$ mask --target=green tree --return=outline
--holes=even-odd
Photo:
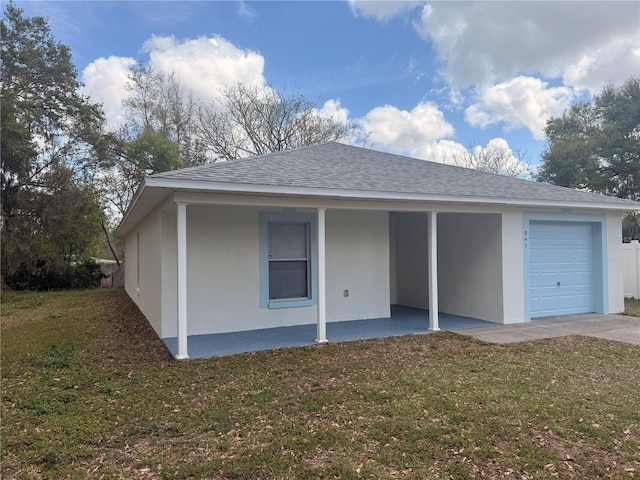
[[[115,167],[111,169],[102,176],[104,191],[104,197],[108,199],[110,208],[114,208],[117,213],[113,220],[117,221],[125,212],[137,188],[144,176],[185,167],[186,166],[179,154],[177,145],[170,137],[167,131],[155,131],[152,126],[147,126],[135,137],[128,142],[124,142],[120,157]],[[113,221],[109,227],[105,226],[105,230],[111,230],[115,226]],[[118,259],[114,251],[113,255]]]
[[[1,106],[0,113],[1,118],[0,122],[1,144],[0,150],[2,166],[0,177],[0,182],[2,194],[2,214],[3,222],[10,217],[17,205],[17,196],[22,180],[28,178],[31,163],[35,161],[38,153],[29,131],[16,120],[14,103],[10,101],[3,102]]]
[[[127,157],[137,169],[131,173],[141,180],[141,176],[153,174],[185,167],[186,166],[182,161],[178,151],[178,147],[169,137],[168,133],[162,130],[158,131],[154,130],[150,127],[146,127],[140,134],[127,145],[126,152]]]
[[[547,147],[542,156],[542,162],[536,177],[537,180],[571,188],[577,188],[633,200],[640,201],[640,77],[630,77],[623,85],[618,88],[611,84],[595,95],[590,101],[577,104],[568,109],[561,117],[549,119],[546,127]]]
[[[19,201],[21,214],[19,228],[8,231],[3,236],[5,268],[7,274],[23,267],[30,271],[42,270],[47,271],[64,269],[66,265],[82,259],[84,255],[90,255],[96,252],[101,233],[102,209],[92,186],[71,181],[72,172],[64,166],[56,166],[43,175],[42,182],[44,186],[37,189],[24,189],[20,192]]]
[[[22,10],[10,3],[5,7],[0,27],[2,36],[0,76],[1,128],[2,141],[1,146],[2,240],[1,263],[3,277],[8,277],[20,269],[33,273],[37,269],[59,269],[88,255],[101,232],[100,224],[102,213],[96,193],[91,185],[104,167],[110,164],[112,143],[103,130],[103,116],[100,107],[91,103],[81,95],[69,49],[55,40],[45,19],[41,17],[25,17]]]

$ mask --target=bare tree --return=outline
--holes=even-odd
[[[299,95],[286,95],[274,89],[240,84],[236,85],[223,91],[220,100],[201,107],[198,116],[198,133],[203,144],[214,161],[228,160],[306,146],[329,141],[341,141],[349,143],[364,143],[366,139],[359,131],[356,125],[348,121],[344,122],[322,115],[318,110],[316,104]]]
[[[218,99],[208,104],[195,99],[192,93],[181,85],[173,74],[164,74],[147,65],[137,65],[131,70],[128,98],[123,102],[126,114],[126,123],[120,131],[121,142],[114,168],[102,175],[102,182],[109,205],[108,209],[117,220],[123,216],[142,179],[146,175],[188,166],[233,159],[338,140],[350,143],[364,143],[365,138],[354,123],[329,118],[318,110],[316,104],[299,95],[285,96],[270,88],[245,86],[240,84],[222,91]]]
[[[517,177],[527,177],[530,173],[530,168],[529,161],[525,153],[518,151],[513,151],[506,142],[500,139],[493,139],[485,146],[472,146],[467,149],[451,150],[446,157],[446,163],[452,164],[458,166],[501,175]]]

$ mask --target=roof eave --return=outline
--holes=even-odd
[[[640,203],[635,209],[630,201],[626,203],[563,201],[557,201],[526,199],[516,199],[505,197],[460,196],[448,195],[436,195],[390,192],[383,192],[286,186],[277,186],[233,183],[196,180],[174,179],[147,177],[145,183],[147,187],[153,187],[180,190],[223,193],[276,195],[369,200],[412,201],[446,203],[464,203],[524,207],[542,207],[572,209],[592,209],[599,210],[632,211],[640,209]],[[129,213],[142,191],[140,187],[127,213]]]
[[[144,177],[136,191],[129,205],[120,222],[114,231],[114,235],[119,236],[125,235],[128,231],[124,231],[129,217],[131,213],[134,209],[146,186],[148,177]]]

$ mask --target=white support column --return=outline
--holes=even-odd
[[[428,269],[429,291],[429,330],[434,331],[439,331],[438,304],[438,278],[437,255],[437,212],[431,212],[428,214],[429,220],[428,249]]]
[[[186,211],[187,203],[176,203],[177,207],[177,267],[178,271],[177,280],[177,291],[178,323],[177,327],[178,335],[178,350],[177,359],[189,359],[187,351],[187,252]]]
[[[317,312],[317,334],[316,343],[327,343],[326,332],[326,293],[325,236],[325,218],[326,208],[318,208],[317,232],[318,266],[318,273],[317,277],[318,287]]]

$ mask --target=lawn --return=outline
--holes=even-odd
[[[509,345],[489,345],[448,332],[307,347],[180,362],[172,360],[143,317],[122,291],[96,290],[52,293],[4,294],[2,301],[2,478],[235,478],[239,479],[396,478],[636,478],[640,473],[640,347],[587,337],[570,337]]]
[[[640,299],[629,298],[625,298],[625,313],[629,315],[640,317]]]

